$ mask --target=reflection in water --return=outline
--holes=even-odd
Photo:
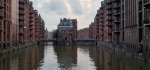
[[[43,52],[44,54],[44,50],[43,46],[39,47],[35,46],[36,47],[30,47],[24,50],[17,51],[14,53],[7,54],[0,57],[0,70],[36,70],[39,65],[40,67],[40,62],[43,58],[44,57]]]
[[[125,56],[124,54],[118,53],[113,50],[108,49],[100,47],[93,47],[91,48],[89,53],[91,58],[92,58],[94,62],[96,67],[97,67],[97,70],[150,70],[150,64],[148,63],[144,63],[144,61],[142,61],[133,57],[129,56]]]
[[[59,67],[62,69],[74,69],[72,68],[76,67],[77,61],[77,47],[73,47],[69,46],[69,47],[60,46],[56,46],[55,48],[54,46],[55,53],[56,51],[57,59],[58,64],[59,62]]]
[[[68,46],[63,46],[43,45],[44,46],[39,46],[29,47],[23,50],[17,51],[14,53],[7,54],[0,57],[0,70],[150,70],[150,64],[148,63],[144,63],[144,61],[142,61],[130,56],[126,56],[123,54],[116,52],[113,50],[107,49],[103,47],[85,46],[77,46],[79,47],[72,46],[74,47]]]

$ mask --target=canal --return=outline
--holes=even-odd
[[[54,46],[50,44],[47,44],[43,45],[30,47],[20,50],[13,52],[15,53],[4,54],[6,55],[1,55],[0,60],[0,70],[150,70],[150,64],[130,56],[125,56],[125,55],[109,49],[104,48],[104,47],[86,46]]]

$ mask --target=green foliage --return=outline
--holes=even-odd
[[[53,38],[57,39],[58,37],[58,30],[55,30],[53,34]]]

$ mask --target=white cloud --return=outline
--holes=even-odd
[[[58,23],[59,25],[60,19],[61,18],[69,18],[73,19],[77,18],[78,22],[78,29],[85,28],[83,27],[88,27],[90,23],[94,20],[94,17],[97,11],[97,10],[100,6],[101,0],[29,0],[33,2],[34,6],[34,8],[38,10],[45,22],[45,24],[46,28],[50,31],[57,28]]]

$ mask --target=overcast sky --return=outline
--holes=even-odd
[[[97,11],[97,10],[100,6],[100,4],[102,0],[29,0],[33,2],[33,4],[34,8],[38,10],[38,11],[41,15],[45,22],[45,25],[48,30],[51,31],[57,28],[58,23],[59,25],[60,19],[61,18],[66,18],[77,19],[78,21],[78,29],[84,28],[89,26],[89,25],[93,20],[94,22],[94,17]]]

